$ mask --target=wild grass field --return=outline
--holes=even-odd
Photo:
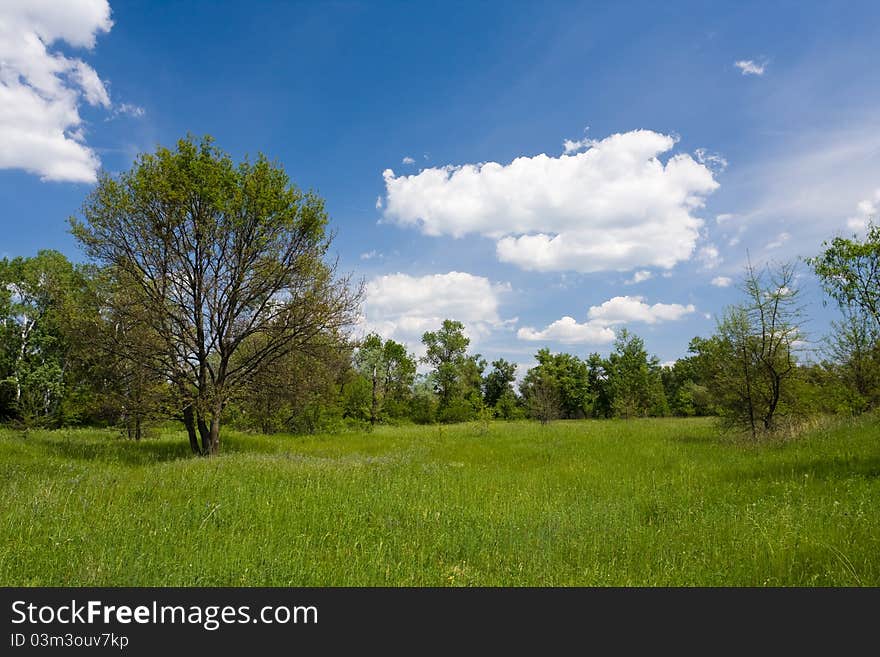
[[[880,586],[880,428],[870,419],[826,426],[789,442],[756,445],[721,439],[710,419],[658,419],[654,420],[557,422],[544,426],[531,422],[383,428],[370,433],[301,437],[225,433],[224,454],[214,458],[192,458],[183,433],[169,432],[137,444],[108,431],[0,432],[0,585],[229,586],[663,585]]]

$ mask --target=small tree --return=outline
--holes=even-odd
[[[798,300],[799,293],[795,285],[794,265],[786,264],[758,271],[749,262],[742,286],[747,298],[743,304],[727,308],[719,324],[717,339],[705,342],[702,356],[712,363],[712,387],[722,415],[730,424],[746,428],[753,437],[773,430],[781,405],[791,411],[794,401],[791,385],[797,374],[795,352],[797,342],[803,338],[801,326],[803,315]]]
[[[524,391],[527,401],[530,416],[539,420],[541,424],[545,425],[561,416],[562,408],[559,386],[550,373],[546,372],[539,372],[524,384]]]

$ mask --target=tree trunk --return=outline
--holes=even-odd
[[[210,427],[210,455],[215,455],[219,453],[220,445],[220,412],[218,411],[213,415]]]
[[[191,404],[183,408],[183,418],[187,431],[192,452],[195,454],[201,454],[196,430],[194,413]]]
[[[207,424],[201,415],[197,415],[197,423],[198,429],[201,439],[201,455],[210,455],[211,442],[210,430]]]
[[[376,368],[374,365],[372,375],[372,394],[371,398],[370,421],[371,426],[375,425],[377,420],[378,400],[378,378]]]

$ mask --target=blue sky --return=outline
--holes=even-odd
[[[736,287],[748,252],[755,263],[814,254],[833,234],[855,232],[880,205],[880,5],[874,2],[824,3],[383,3],[177,2],[102,0],[8,0],[0,12],[0,256],[32,255],[42,248],[57,248],[75,260],[83,258],[67,231],[66,218],[78,211],[98,165],[113,173],[129,168],[136,153],[171,144],[186,133],[210,134],[236,158],[261,151],[282,163],[295,183],[326,198],[342,267],[368,282],[363,324],[416,346],[420,334],[448,315],[466,322],[477,352],[526,364],[540,346],[580,354],[609,351],[609,341],[623,325],[644,337],[649,350],[666,362],[684,355],[690,337],[712,333],[716,314],[740,297]],[[802,287],[810,308],[810,337],[820,338],[834,312],[822,306],[817,284],[803,267]]]

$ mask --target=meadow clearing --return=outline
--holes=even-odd
[[[109,430],[0,431],[0,586],[445,586],[450,585],[577,586],[880,586],[880,431],[876,418],[830,423],[790,441],[757,445],[721,438],[712,419],[667,419],[536,422],[386,427],[371,432],[313,436],[261,435],[224,432],[224,453],[212,458],[192,457],[183,431],[170,430],[136,444]]]

